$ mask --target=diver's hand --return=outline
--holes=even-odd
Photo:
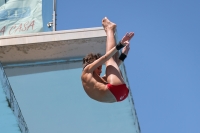
[[[123,54],[128,55],[128,53],[130,49],[130,43],[129,42],[125,42],[127,43],[125,47],[122,49],[122,53],[125,53]]]
[[[130,33],[126,33],[126,35],[122,38],[120,43],[123,45],[125,44],[125,47],[128,43],[129,45],[129,42],[132,38],[134,36],[134,32],[128,32]]]

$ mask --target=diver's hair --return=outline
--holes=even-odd
[[[84,68],[88,65],[92,63],[96,60],[100,58],[101,56],[101,54],[100,53],[94,54],[95,53],[91,53],[87,55],[83,58],[83,68]]]

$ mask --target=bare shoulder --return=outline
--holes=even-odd
[[[87,66],[83,69],[81,77],[82,81],[86,81],[92,77],[92,73],[88,71],[90,70],[87,70],[90,68],[88,66],[90,65]]]
[[[84,67],[82,73],[88,73],[89,71],[89,65],[91,64],[87,65],[88,66]]]

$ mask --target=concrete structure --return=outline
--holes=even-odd
[[[21,128],[22,132],[39,133],[45,133],[43,132],[53,133],[57,132],[62,133],[71,132],[78,133],[82,132],[93,133],[102,133],[100,132],[108,133],[112,132],[119,133],[123,132],[126,133],[140,133],[139,125],[131,94],[131,92],[127,99],[122,102],[109,104],[110,103],[100,103],[89,98],[83,90],[80,78],[82,67],[82,57],[91,52],[105,54],[106,36],[104,30],[100,26],[95,28],[80,29],[60,31],[39,33],[14,36],[0,37],[0,60],[2,64],[2,71],[5,70],[5,74],[1,78],[5,79],[8,78],[11,87],[6,87],[2,85],[4,90],[12,87],[14,94],[22,113],[25,123],[23,128]],[[121,71],[129,88],[128,80],[126,76],[126,72],[124,64],[121,64]],[[8,100],[10,98],[7,94]]]
[[[86,29],[68,30],[64,31],[48,32],[38,33],[23,35],[13,36],[1,37],[0,40],[0,59],[2,63],[7,65],[9,64],[24,63],[40,61],[58,60],[74,58],[79,58],[84,56],[89,52],[98,52],[105,53],[105,41],[106,39],[105,34],[102,28],[90,28]]]

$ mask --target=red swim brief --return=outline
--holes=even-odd
[[[107,86],[108,88],[115,97],[118,102],[121,101],[122,101],[128,96],[129,92],[129,90],[126,86],[126,84],[116,85],[107,84]]]

